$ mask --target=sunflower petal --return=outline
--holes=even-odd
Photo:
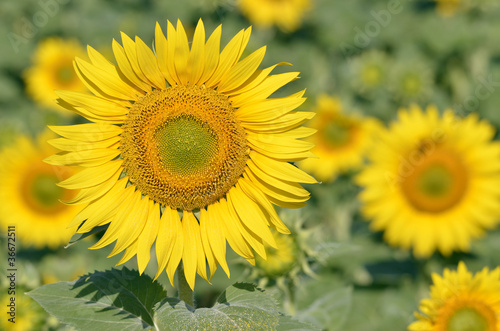
[[[204,70],[205,58],[205,31],[203,23],[200,18],[196,27],[188,60],[187,69],[188,67],[188,82],[192,85],[196,85],[202,75]]]
[[[112,161],[97,167],[88,168],[83,170],[79,172],[67,179],[58,183],[57,185],[64,188],[69,189],[77,189],[86,188],[101,184],[112,177],[118,170],[122,165],[122,161],[121,160],[117,161]]]
[[[157,60],[154,54],[150,48],[138,37],[135,38],[136,44],[136,49],[138,62],[140,68],[144,74],[153,84],[157,89],[166,89],[165,79],[159,69],[157,64]]]
[[[149,204],[149,208],[148,217],[145,225],[141,233],[138,238],[137,257],[139,272],[141,274],[143,273],[150,259],[151,249],[153,243],[158,233],[159,224],[160,220],[160,205],[151,200],[150,199]]]
[[[81,124],[66,126],[48,126],[50,130],[68,139],[80,141],[93,143],[94,142],[112,138],[121,134],[123,130],[118,126],[109,124],[101,123],[87,123],[85,124]]]

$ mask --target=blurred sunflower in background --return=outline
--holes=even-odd
[[[43,330],[46,323],[47,316],[41,306],[36,303],[36,302],[27,296],[20,294],[25,292],[28,289],[18,285],[16,289],[18,295],[13,296],[9,294],[9,286],[0,286],[0,305],[4,311],[0,320],[0,330],[17,331],[34,331]],[[12,305],[12,301],[14,304],[13,315],[10,314],[11,310],[9,305]],[[14,302],[11,298],[15,298]],[[9,321],[11,318],[13,322]]]
[[[448,17],[452,16],[457,12],[461,5],[462,1],[463,0],[434,0],[436,3],[438,13],[444,17]]]
[[[2,185],[0,192],[0,198],[2,202],[0,209],[0,223],[5,228],[10,225],[15,225],[20,240],[24,245],[39,248],[49,247],[53,249],[65,244],[70,239],[72,231],[67,228],[67,220],[73,218],[80,211],[82,207],[64,204],[59,200],[68,201],[74,196],[73,192],[57,186],[56,183],[74,174],[76,170],[64,167],[47,165],[43,160],[55,152],[54,148],[47,144],[47,138],[54,136],[47,132],[42,134],[34,141],[25,136],[20,136],[14,144],[5,147],[0,153],[0,181]]]
[[[467,251],[472,239],[480,237],[486,229],[492,229],[498,224],[500,213],[500,143],[492,140],[496,131],[491,125],[474,114],[461,118],[456,117],[451,109],[446,110],[441,117],[436,107],[430,106],[425,112],[416,105],[400,110],[397,122],[393,122],[388,129],[381,132],[380,138],[369,152],[370,163],[357,178],[357,182],[365,189],[358,195],[362,203],[362,213],[371,223],[371,228],[376,231],[384,231],[384,238],[389,244],[407,249],[413,248],[414,255],[418,257],[428,257],[437,249],[444,255],[450,255],[454,250]]]
[[[64,151],[47,159],[49,164],[83,166],[84,170],[58,185],[68,189],[81,189],[73,203],[91,202],[73,221],[70,226],[79,226],[76,232],[85,233],[97,226],[109,224],[105,234],[92,248],[97,249],[117,241],[110,256],[125,250],[120,264],[136,255],[140,273],[144,271],[150,259],[150,250],[155,239],[159,275],[165,268],[172,283],[174,273],[182,259],[186,281],[194,288],[196,272],[207,280],[206,265],[207,261],[212,276],[219,263],[229,277],[229,270],[226,260],[226,241],[239,254],[254,265],[255,261],[253,250],[265,258],[265,244],[275,248],[277,244],[270,227],[281,233],[290,233],[276,213],[272,204],[300,207],[310,194],[298,183],[315,183],[314,179],[288,162],[310,158],[312,144],[298,139],[314,134],[314,130],[300,125],[313,117],[314,113],[293,111],[304,102],[303,91],[281,98],[268,98],[275,91],[299,76],[297,72],[269,75],[277,65],[258,70],[267,48],[261,48],[240,60],[250,37],[251,29],[242,30],[220,51],[221,26],[217,27],[205,43],[205,27],[200,19],[195,30],[191,49],[182,23],[178,20],[176,28],[168,21],[167,39],[158,23],[155,32],[155,53],[138,37],[133,40],[122,32],[122,45],[113,40],[113,50],[118,66],[112,64],[91,47],[87,48],[90,62],[76,58],[75,65],[79,76],[93,94],[67,91],[58,92],[60,104],[96,123],[54,127],[53,131],[64,137],[53,144]]]
[[[442,277],[436,274],[432,275],[433,284],[430,290],[430,298],[421,300],[419,309],[421,313],[414,313],[418,320],[409,326],[407,330],[416,331],[445,331],[491,331],[500,329],[500,266],[490,272],[487,267],[474,275],[468,271],[465,263],[460,262],[457,271],[445,269]]]
[[[379,50],[373,49],[363,53],[355,58],[349,63],[350,73],[350,77],[353,87],[363,95],[363,96],[372,98],[376,96],[380,97],[380,91],[387,87],[387,82],[391,60],[387,54]]]
[[[274,25],[275,25],[284,32],[293,32],[299,29],[302,23],[303,18],[306,12],[311,9],[312,5],[311,0],[238,0],[239,7],[243,15],[253,24],[258,27],[269,28]]]
[[[56,102],[57,96],[54,91],[69,89],[75,91],[86,91],[85,86],[78,77],[73,67],[73,61],[75,57],[85,58],[84,49],[76,39],[63,39],[56,37],[52,37],[41,41],[33,55],[32,62],[32,66],[24,71],[24,78],[26,86],[26,92],[33,100],[43,107],[59,110],[65,114],[72,114],[57,106]]]
[[[313,151],[318,158],[310,158],[302,161],[298,164],[302,169],[313,174],[318,180],[325,181],[332,181],[340,174],[352,170],[357,170],[363,165],[365,155],[372,143],[374,137],[377,131],[382,125],[379,121],[373,118],[364,118],[356,114],[344,114],[340,99],[324,95],[319,95],[315,109],[317,115],[311,121],[311,127],[319,131],[315,135],[307,140],[315,144]]]

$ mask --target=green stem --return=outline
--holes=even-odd
[[[185,277],[184,270],[182,262],[178,266],[177,270],[178,284],[178,295],[179,299],[183,301],[187,304],[194,308],[194,292],[189,285]]]

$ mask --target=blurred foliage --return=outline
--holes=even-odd
[[[344,1],[316,0],[297,31],[286,33],[275,27],[265,29],[255,25],[247,52],[267,44],[267,53],[262,66],[289,61],[302,77],[277,93],[291,93],[307,87],[308,100],[302,109],[312,108],[318,95],[325,93],[339,97],[345,109],[378,118],[386,123],[395,118],[398,109],[415,102],[421,105],[436,104],[440,110],[451,106],[461,117],[476,111],[499,129],[500,125],[500,42],[500,4],[496,1],[464,1],[451,15],[438,12],[434,1],[410,1],[356,0]],[[494,230],[482,239],[473,243],[471,251],[445,258],[437,253],[427,260],[415,260],[409,252],[391,248],[383,241],[380,233],[372,233],[359,213],[356,197],[359,190],[352,181],[353,173],[346,173],[332,183],[307,186],[312,193],[311,202],[299,213],[289,212],[309,235],[307,239],[308,254],[302,255],[313,273],[297,272],[280,287],[277,281],[266,282],[266,290],[282,303],[281,310],[324,329],[353,331],[402,330],[411,322],[419,300],[428,294],[431,272],[441,273],[444,267],[454,268],[462,259],[472,271],[500,266],[500,230]],[[154,0],[132,1],[21,0],[0,3],[0,25],[3,33],[0,62],[0,147],[10,144],[15,136],[22,134],[35,136],[47,126],[82,121],[39,106],[26,95],[23,72],[32,65],[32,54],[41,41],[49,37],[76,38],[84,45],[89,44],[110,58],[112,38],[120,40],[120,31],[137,36],[152,45],[155,21],[165,26],[167,19],[174,22],[180,18],[189,33],[201,16],[208,32],[223,23],[222,39],[226,42],[238,30],[251,25],[240,12],[236,0],[188,0],[179,2]],[[118,262],[119,257],[105,259],[111,248],[88,252],[87,248],[98,239],[93,236],[64,250],[35,250],[21,242],[17,242],[18,288],[20,293],[54,281],[69,281],[95,270],[106,270]],[[228,250],[231,280],[219,270],[209,283],[197,281],[196,298],[199,307],[212,307],[221,292],[236,281],[248,281],[253,268]],[[47,315],[36,330],[68,330]],[[175,291],[163,275],[159,280],[171,296]],[[151,262],[145,273],[154,276],[156,264]],[[1,273],[2,287],[8,286],[5,282],[5,261]],[[7,241],[3,235],[0,239],[2,255]],[[131,260],[125,265],[135,269],[136,262]]]

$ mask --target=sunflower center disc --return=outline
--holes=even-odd
[[[467,171],[461,159],[455,154],[438,147],[435,150],[419,152],[419,157],[413,157],[414,161],[418,159],[409,175],[405,177],[401,184],[401,188],[408,201],[417,209],[427,212],[434,213],[439,213],[451,208],[460,202],[468,187],[468,180]]]
[[[206,167],[217,154],[217,135],[204,123],[199,121],[195,118],[182,115],[167,122],[164,126],[159,128],[156,132],[155,137],[158,144],[158,149],[161,160],[168,171],[173,174],[182,175],[189,175],[201,170]]]
[[[487,331],[492,329],[489,326],[488,319],[475,309],[473,308],[465,307],[456,311],[449,319],[447,325],[447,331]]]
[[[42,164],[34,164],[33,167],[27,175],[23,179],[21,186],[22,195],[25,201],[30,207],[38,213],[45,214],[54,214],[65,209],[66,205],[62,204],[59,200],[69,200],[72,195],[69,191],[62,188],[56,185],[60,180],[54,172],[54,167],[44,163]]]
[[[234,114],[235,109],[231,105],[227,97],[211,89],[195,86],[177,86],[154,91],[137,101],[131,109],[124,125],[121,144],[125,170],[130,180],[141,192],[160,204],[174,209],[189,210],[202,208],[223,197],[236,182],[243,172],[248,158],[245,132]]]

